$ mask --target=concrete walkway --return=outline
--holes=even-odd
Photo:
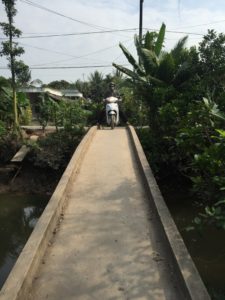
[[[151,213],[148,208],[148,202],[126,129],[118,127],[114,130],[98,130],[86,154],[79,173],[74,180],[70,190],[68,204],[64,216],[40,267],[32,288],[30,299],[34,300],[38,299],[59,300],[65,299],[88,300],[94,299],[99,300],[133,299],[168,300],[182,299],[166,263],[156,252],[151,217]]]

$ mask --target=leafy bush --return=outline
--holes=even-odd
[[[4,122],[0,120],[0,138],[6,134],[6,126]]]
[[[38,119],[44,130],[49,123],[56,125],[55,126],[57,131],[59,126],[63,126],[66,128],[72,128],[75,126],[85,126],[89,117],[91,112],[85,109],[84,108],[84,104],[80,101],[73,101],[63,100],[58,102],[51,98],[48,94],[44,94],[41,98],[40,106],[39,104],[38,109]]]
[[[48,136],[39,140],[36,144],[30,145],[32,149],[31,154],[30,152],[29,158],[35,166],[42,168],[48,168],[58,170],[66,167],[71,156],[80,142],[85,132],[83,128],[79,127],[73,127],[75,128],[60,130],[57,132],[49,134]]]
[[[9,162],[12,158],[21,145],[21,143],[18,139],[18,137],[10,133],[4,133],[0,138],[0,163],[4,164],[5,163]]]

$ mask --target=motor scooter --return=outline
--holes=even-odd
[[[122,100],[121,99],[113,96],[110,96],[104,100],[106,104],[106,121],[109,126],[110,126],[112,130],[113,128],[114,130],[115,126],[119,124],[119,109],[118,102]]]

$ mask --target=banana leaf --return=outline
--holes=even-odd
[[[129,51],[120,43],[119,45],[123,52],[129,62],[134,68],[135,70],[140,76],[145,75],[145,74],[141,67],[136,61]]]
[[[162,49],[165,37],[166,25],[163,23],[161,26],[158,36],[155,46],[155,51],[154,51],[157,56],[159,56]]]
[[[143,48],[139,51],[141,52],[141,56],[143,63],[146,75],[153,75],[158,66],[159,63],[157,58],[154,52],[150,50]]]

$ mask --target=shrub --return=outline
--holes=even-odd
[[[32,150],[28,158],[33,162],[35,166],[42,168],[48,168],[58,170],[66,167],[71,156],[80,142],[85,132],[82,127],[75,127],[68,130],[64,129],[54,133],[49,134],[47,137],[41,139],[35,144],[31,145]]]

